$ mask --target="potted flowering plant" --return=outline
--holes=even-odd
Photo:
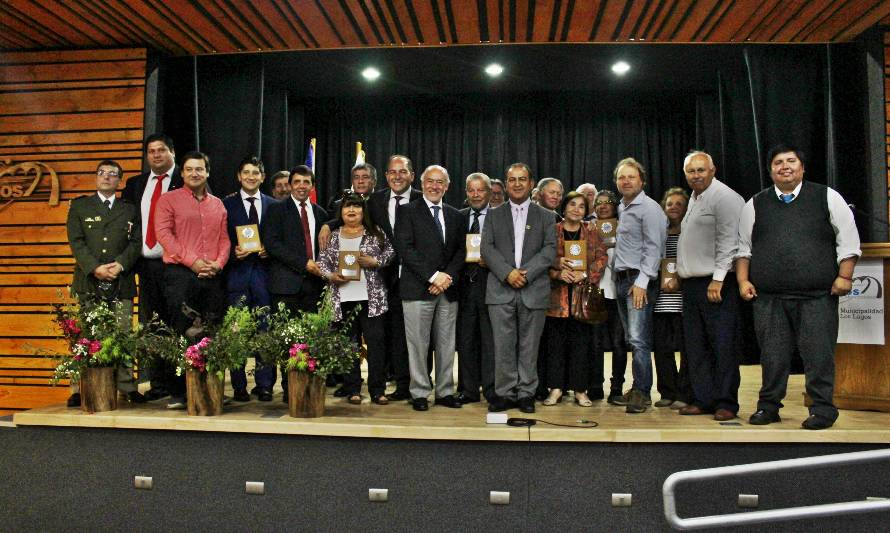
[[[289,409],[291,417],[318,417],[324,414],[325,380],[328,374],[348,373],[360,356],[360,348],[348,335],[349,325],[355,318],[355,314],[345,317],[341,324],[334,323],[334,314],[330,291],[326,289],[323,295],[318,312],[302,314],[286,327],[288,345],[282,362],[288,374]]]
[[[199,340],[179,353],[175,360],[178,375],[185,373],[187,389],[187,409],[189,415],[218,415],[222,413],[224,390],[225,371],[242,367],[252,349],[257,329],[257,312],[247,307],[233,307],[228,309],[222,322],[218,327],[207,329]]]
[[[59,363],[55,370],[52,380],[53,385],[66,378],[80,383],[81,406],[84,411],[90,413],[117,409],[116,370],[119,366],[132,366],[133,343],[130,334],[120,323],[120,310],[107,302],[89,300],[79,301],[75,298],[73,302],[64,304],[58,303],[52,305],[55,323],[69,346],[67,353],[58,355]]]

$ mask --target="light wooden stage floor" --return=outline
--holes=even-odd
[[[578,407],[569,397],[556,406],[546,407],[538,403],[536,414],[526,415],[517,410],[508,411],[508,416],[539,419],[538,424],[530,428],[486,424],[487,403],[468,404],[459,409],[431,406],[428,412],[415,412],[407,402],[394,402],[386,406],[373,405],[366,396],[362,405],[355,406],[331,395],[332,389],[328,389],[325,417],[317,419],[298,419],[289,417],[278,391],[273,402],[230,403],[219,417],[190,417],[183,411],[166,410],[166,399],[139,405],[122,404],[117,411],[84,415],[80,410],[57,405],[16,413],[14,419],[15,425],[199,431],[371,438],[551,442],[720,443],[890,443],[890,413],[842,410],[834,428],[821,431],[802,430],[799,424],[808,416],[803,401],[803,375],[791,376],[781,423],[758,427],[749,425],[746,420],[755,409],[760,377],[760,366],[744,366],[742,370],[742,386],[739,393],[741,406],[740,417],[736,421],[720,423],[707,416],[681,416],[668,408],[651,408],[642,414],[626,414],[624,408],[598,401],[590,408]],[[594,428],[571,428],[548,425],[540,421],[569,425],[599,424]],[[653,402],[659,398],[653,387]]]

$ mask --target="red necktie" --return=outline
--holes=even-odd
[[[163,191],[163,180],[167,177],[167,173],[159,176],[155,176],[156,182],[155,187],[150,202],[148,220],[148,224],[145,241],[147,248],[152,249],[157,243],[154,225],[155,213],[158,200]]]
[[[307,257],[308,261],[313,259],[313,248],[309,226],[308,214],[307,214],[305,202],[300,202],[301,210],[301,216],[303,232],[306,250]]]

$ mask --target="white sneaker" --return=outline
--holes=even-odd
[[[185,399],[181,398],[171,398],[166,407],[167,409],[176,410],[184,410],[186,407]]]

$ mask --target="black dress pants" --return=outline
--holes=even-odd
[[[549,328],[549,345],[547,353],[546,372],[547,387],[551,389],[556,388],[578,392],[586,392],[590,381],[590,359],[588,353],[593,337],[592,325],[568,318],[547,317]]]
[[[492,329],[487,307],[485,303],[487,276],[487,269],[477,268],[461,277],[459,299],[459,312],[457,330],[458,368],[458,391],[477,400],[480,396],[480,386],[485,399],[491,399],[494,394],[494,343]]]
[[[362,306],[350,325],[349,333],[352,340],[360,345],[363,336],[367,347],[368,381],[368,392],[371,397],[375,398],[384,394],[386,386],[385,375],[385,352],[384,315],[368,317],[368,301],[342,302],[341,307],[342,316],[349,316],[357,306]],[[344,376],[344,386],[349,394],[360,394],[361,386],[361,374],[360,369],[361,361],[357,359],[351,371]]]

